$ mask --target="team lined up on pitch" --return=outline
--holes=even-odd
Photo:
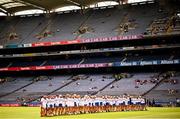
[[[139,97],[133,98],[135,97],[123,96],[125,97],[113,96],[87,96],[89,95],[82,96],[74,94],[75,95],[63,95],[65,96],[59,95],[49,96],[45,96],[41,98],[41,117],[50,116],[68,115],[79,114],[93,113],[106,112],[110,112],[129,111],[141,111],[145,110],[145,99]]]

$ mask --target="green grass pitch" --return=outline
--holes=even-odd
[[[180,108],[148,108],[148,111],[143,111],[125,112],[102,113],[90,114],[75,115],[65,116],[47,117],[40,117],[40,108],[34,107],[0,107],[0,119],[180,119]]]

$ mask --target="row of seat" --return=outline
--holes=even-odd
[[[161,82],[157,87],[155,87],[157,83],[164,79],[162,79],[162,77],[155,83],[151,83],[152,78],[156,78],[154,79],[155,81],[158,77],[160,73],[133,73],[130,77],[124,78],[117,80],[116,80],[112,74],[107,75],[87,75],[87,77],[83,79],[77,79],[69,78],[72,76],[51,76],[51,78],[50,79],[38,81],[19,90],[9,95],[0,98],[0,102],[9,101],[17,101],[17,99],[25,98],[29,99],[33,98],[32,99],[40,96],[45,95],[62,86],[68,83],[70,83],[69,84],[53,93],[54,94],[68,94],[66,93],[75,94],[95,94],[92,92],[98,92],[97,95],[141,95],[154,88],[154,89],[147,94],[146,97],[151,99],[155,98],[163,100],[164,99],[168,100],[169,99],[175,99],[180,97],[180,92],[179,94],[180,88],[180,83],[173,84]],[[16,78],[16,80],[11,82],[5,82],[4,84],[0,84],[0,95],[5,94],[17,89],[33,81],[32,77],[26,77],[22,78]],[[147,80],[147,84],[140,85],[137,89],[136,85],[135,80]],[[180,80],[180,76],[178,72],[173,76],[168,79],[176,79],[178,83]],[[178,92],[174,94],[170,94],[168,93],[168,89],[172,89],[178,91]],[[103,87],[107,87],[104,90]],[[72,82],[70,81],[75,80]]]
[[[127,35],[142,34],[145,32],[149,25],[154,19],[159,18],[164,16],[164,14],[158,12],[158,6],[155,4],[135,6],[130,6],[126,8],[118,8],[118,7],[106,9],[96,10],[90,10],[85,14],[81,14],[77,12],[74,12],[66,14],[60,14],[54,15],[49,18],[43,15],[31,17],[15,17],[10,20],[0,20],[0,25],[1,29],[0,36],[1,45],[12,43],[18,44],[19,43],[29,43],[43,41],[51,41],[68,40],[72,40],[78,38],[88,38],[107,37],[120,35],[119,32],[119,28],[121,24],[123,19],[126,18],[126,22],[134,20],[137,27],[135,29],[131,29],[121,35]],[[36,36],[42,34],[47,31],[53,32],[51,37],[45,37],[39,40]],[[78,30],[83,27],[88,27],[94,30],[91,30],[86,33],[78,34]],[[15,32],[18,36],[17,40],[8,40],[8,34]]]

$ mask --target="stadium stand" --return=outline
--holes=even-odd
[[[25,43],[29,43],[43,41],[53,41],[68,40],[72,40],[80,38],[88,38],[107,37],[121,35],[131,35],[142,34],[146,33],[147,28],[147,34],[158,34],[155,32],[163,33],[176,31],[178,34],[178,24],[173,28],[171,24],[173,19],[178,23],[179,19],[174,16],[170,17],[170,14],[165,11],[161,12],[158,12],[158,6],[155,4],[147,4],[145,5],[129,6],[125,8],[116,7],[107,9],[91,10],[84,14],[83,15],[78,12],[74,12],[65,14],[55,14],[51,16],[44,16],[44,15],[29,17],[20,17],[18,16],[9,20],[1,20],[1,24],[3,29],[1,32],[2,36],[1,37],[1,44],[9,44],[16,43],[14,44]],[[11,33],[17,34],[17,38],[13,40],[9,39]],[[46,37],[47,32],[51,32],[49,37]]]
[[[155,99],[157,101],[166,103],[168,102],[172,102],[178,97],[179,93],[179,81],[180,77],[179,76],[179,72],[177,72],[174,74],[175,75],[164,80],[155,88],[146,95],[147,97],[148,98],[152,100]]]
[[[122,78],[127,75],[121,74],[119,74],[121,78],[117,80],[114,75],[78,75],[73,77],[67,76],[60,76],[48,77],[42,76],[37,79],[37,78],[31,79],[33,78],[16,78],[16,80],[12,82],[7,82],[3,84],[1,84],[1,92],[0,101],[1,103],[6,102],[11,102],[19,100],[19,102],[24,102],[35,99],[41,96],[48,94],[78,94],[83,95],[87,94],[94,95],[94,94],[99,95],[129,95],[140,96],[145,95],[147,98],[152,99],[156,99],[162,101],[172,100],[175,101],[177,96],[179,95],[179,75],[176,75],[169,78],[164,77],[165,72],[164,74],[158,73],[131,73],[133,74],[128,74],[128,75],[129,76]],[[178,72],[175,74],[179,74]],[[63,87],[61,86],[66,85]],[[148,93],[146,92],[151,91]]]
[[[157,82],[155,81],[156,82],[151,82],[152,78],[151,77],[158,75],[155,73],[142,73],[138,74],[132,74],[132,77],[124,78],[120,80],[112,85],[108,87],[104,90],[101,92],[99,93],[103,95],[105,94],[108,95],[106,94],[117,95],[125,95],[123,94],[132,95],[141,95],[152,88]],[[145,83],[140,83],[143,82]]]
[[[96,92],[102,88],[107,85],[111,82],[115,80],[111,75],[93,75],[91,76],[92,75],[88,76],[87,75],[86,79],[84,79],[78,80],[70,85],[67,86],[58,91],[58,92],[62,93],[60,92],[66,92],[78,94],[78,93],[82,94],[80,93],[84,94],[83,93],[85,94],[89,92],[91,94],[92,92]]]
[[[27,61],[16,61],[9,63],[8,67],[19,67],[36,66],[41,66],[58,65],[62,65],[79,64],[83,64],[100,63],[105,63],[118,62],[122,62],[139,61],[143,61],[160,60],[172,60],[178,58],[178,56],[176,55],[152,55],[154,56],[144,55],[142,56],[138,54],[133,55],[135,56],[122,56],[116,57],[118,56],[108,57],[89,57],[91,58],[82,57],[81,59],[77,58],[71,59],[73,58],[67,59],[55,59],[45,60],[41,60],[31,61],[33,60]],[[2,65],[1,68],[6,68],[7,66]]]
[[[69,79],[69,76],[65,77],[56,76],[54,77],[44,77],[40,76],[42,77],[38,77],[31,79],[27,78],[23,79],[23,78],[16,79],[16,82],[10,83],[8,82],[4,84],[0,84],[2,85],[1,89],[1,93],[2,95],[0,96],[1,98],[0,100],[3,101],[18,101],[16,100],[26,98],[31,99],[31,98],[34,99],[36,97],[41,96],[45,94],[47,94],[64,85],[69,82],[71,81],[66,79]],[[25,101],[27,101],[26,99]]]

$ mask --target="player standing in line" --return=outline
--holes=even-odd
[[[46,107],[47,109],[46,105],[47,101],[46,102],[46,97],[42,97],[41,100],[41,117],[47,116],[46,115]]]

